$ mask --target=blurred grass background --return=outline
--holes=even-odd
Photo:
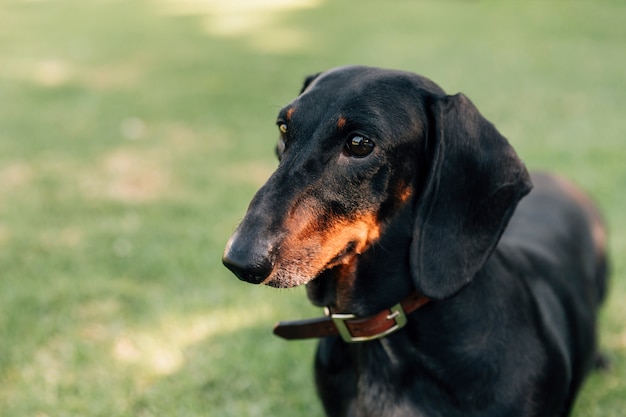
[[[622,416],[626,405],[626,259],[626,137],[626,3],[619,1],[408,1],[384,2],[312,0],[62,0],[36,1],[0,0],[0,416],[321,416],[311,377],[314,342],[283,343],[269,333],[275,320],[317,316],[301,289],[279,291],[240,283],[221,266],[222,249],[253,194],[274,168],[275,116],[279,108],[295,96],[305,75],[338,65],[356,63],[410,70],[430,77],[450,93],[464,92],[513,144],[530,168],[546,168],[568,175],[589,191],[604,209],[611,231],[613,274],[610,298],[602,313],[601,339],[615,366],[609,373],[591,375],[578,402],[575,417]]]

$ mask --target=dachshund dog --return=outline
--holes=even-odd
[[[463,94],[446,95],[440,87],[424,77],[401,71],[354,66],[333,69],[307,78],[299,96],[279,112],[277,123],[280,136],[277,148],[278,168],[252,199],[248,211],[226,246],[223,262],[240,280],[282,288],[305,285],[311,303],[326,307],[328,316],[317,319],[278,323],[274,333],[289,339],[320,338],[315,360],[315,376],[318,393],[328,416],[375,417],[568,416],[584,377],[596,364],[596,318],[607,288],[606,232],[600,214],[588,197],[564,178],[544,173],[530,175],[509,143]]]

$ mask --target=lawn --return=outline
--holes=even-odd
[[[14,417],[117,416],[321,416],[312,381],[313,342],[284,342],[270,335],[275,320],[317,316],[321,313],[309,305],[302,289],[280,291],[241,283],[220,264],[224,244],[244,213],[251,196],[276,166],[273,149],[277,135],[274,120],[278,109],[296,95],[305,76],[333,66],[356,63],[410,70],[432,78],[451,94],[462,90],[514,145],[530,168],[555,170],[569,176],[590,192],[602,207],[611,230],[612,280],[610,296],[601,316],[601,344],[614,363],[610,372],[593,374],[585,386],[574,413],[575,417],[622,417],[626,406],[626,162],[626,3],[619,1],[412,1],[383,2],[312,0],[136,0],[0,0],[0,415]]]

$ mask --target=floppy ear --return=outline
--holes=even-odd
[[[301,89],[299,94],[301,94],[305,92],[305,91],[310,85],[321,73],[322,72],[307,76],[304,81],[304,83]]]
[[[411,271],[417,290],[426,296],[435,299],[443,299],[453,295],[470,282],[486,261],[498,242],[519,200],[531,190],[532,184],[526,168],[505,138],[483,117],[472,103],[462,93],[452,96],[434,98],[430,105],[429,137],[427,143],[433,156],[432,165],[421,197],[418,203],[415,226],[411,248]]]

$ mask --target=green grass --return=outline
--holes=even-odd
[[[336,65],[358,63],[411,70],[429,76],[450,92],[464,91],[509,139],[531,168],[547,168],[567,174],[591,192],[603,208],[611,230],[613,276],[610,298],[602,313],[601,342],[615,363],[611,372],[591,375],[578,402],[575,417],[621,417],[626,406],[626,258],[626,118],[626,4],[619,1],[438,2],[434,1],[363,2],[359,1],[228,2],[198,1],[196,13],[181,14],[183,1],[32,1],[0,0],[0,416],[321,416],[311,377],[314,342],[282,343],[269,333],[274,320],[317,316],[301,289],[279,291],[240,283],[221,266],[222,249],[253,194],[276,165],[273,155],[276,111],[296,94],[304,76]],[[266,7],[249,11],[250,4]]]

